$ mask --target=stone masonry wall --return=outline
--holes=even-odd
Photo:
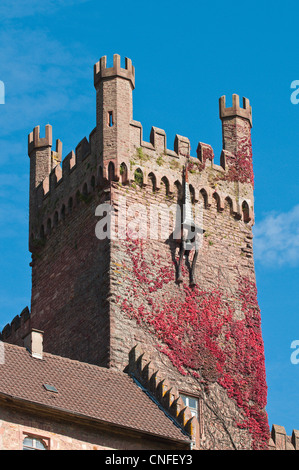
[[[109,244],[108,240],[99,241],[95,236],[95,207],[106,199],[106,193],[101,190],[96,190],[88,197],[74,198],[74,205],[48,234],[33,247],[31,310],[29,320],[5,329],[4,340],[10,342],[23,345],[23,336],[28,330],[28,322],[32,328],[44,331],[44,351],[59,355],[104,366],[109,365],[109,305],[106,300],[109,289]]]
[[[254,297],[255,279],[252,252],[252,235],[250,226],[232,216],[230,205],[226,203],[223,211],[219,212],[216,199],[212,198],[211,206],[203,211],[203,225],[206,230],[197,264],[196,277],[199,288],[190,290],[188,267],[184,273],[184,284],[179,286],[175,282],[176,269],[175,264],[178,257],[178,244],[170,239],[134,241],[130,240],[114,240],[111,245],[111,347],[111,366],[122,369],[126,366],[129,351],[137,342],[146,350],[161,371],[180,391],[197,396],[201,403],[201,448],[245,448],[263,445],[268,437],[267,419],[263,409],[266,402],[266,389],[263,359],[263,346],[260,330],[260,314]],[[166,198],[164,189],[154,193],[150,184],[145,188],[116,186],[113,192],[113,200],[125,198],[128,210],[134,203],[145,207],[141,215],[145,218],[151,204],[173,204],[178,193]],[[244,333],[249,322],[249,328],[255,328],[256,356],[252,353],[252,344],[243,344],[249,340]],[[244,306],[244,291],[251,291],[253,303],[248,312]],[[248,390],[240,388],[234,397],[238,381],[242,381]],[[245,423],[251,421],[253,433],[249,433]],[[215,337],[215,344],[207,344],[210,336]],[[255,371],[255,360],[261,364]],[[261,393],[260,401],[256,394],[258,389]],[[203,198],[195,204],[204,204]],[[249,406],[253,398],[257,402]],[[119,219],[120,208],[116,206]],[[238,347],[244,349],[239,355]],[[199,318],[204,313],[206,318]]]
[[[79,199],[65,221],[60,221],[57,230],[53,229],[51,236],[46,240],[43,248],[35,253],[32,269],[32,285],[31,326],[45,332],[44,341],[44,347],[45,351],[86,362],[107,366],[109,362],[109,305],[107,301],[107,294],[109,290],[109,243],[106,239],[101,242],[97,240],[94,233],[96,220],[94,215],[96,204],[106,196],[94,193],[92,201]]]

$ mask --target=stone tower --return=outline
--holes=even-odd
[[[142,125],[133,119],[132,92],[135,86],[135,71],[129,58],[122,69],[119,56],[114,54],[113,67],[107,69],[105,56],[94,66],[94,83],[96,91],[97,123],[88,140],[85,136],[74,150],[62,160],[62,143],[57,139],[56,151],[52,151],[52,128],[47,125],[45,137],[41,139],[39,126],[29,135],[30,179],[30,213],[29,246],[32,256],[32,293],[31,312],[26,310],[2,331],[4,341],[20,344],[29,327],[44,331],[44,350],[61,356],[127,371],[129,353],[138,344],[136,351],[146,351],[146,356],[181,393],[196,400],[198,411],[197,448],[212,449],[236,449],[263,448],[268,442],[268,426],[266,412],[266,385],[260,311],[258,306],[252,245],[252,226],[254,222],[254,204],[251,135],[252,111],[247,98],[240,107],[239,96],[233,95],[233,106],[227,109],[224,96],[220,98],[219,106],[222,125],[223,147],[219,165],[214,163],[214,152],[210,145],[199,142],[195,157],[191,156],[190,142],[187,137],[176,135],[172,151],[168,148],[165,131],[154,126],[151,131],[149,142],[143,140]],[[187,187],[193,215],[203,230],[194,266],[196,282],[190,283],[190,270],[196,255],[193,249],[185,250],[181,266],[181,275],[178,279],[178,263],[181,247],[179,210],[184,205],[186,194]],[[137,358],[147,371],[151,369],[140,352]],[[106,233],[106,237],[99,236],[99,228]],[[154,217],[158,224],[152,225]]]

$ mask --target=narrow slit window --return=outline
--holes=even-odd
[[[114,112],[110,111],[108,113],[108,125],[109,127],[113,127],[114,123],[113,118],[113,113]]]

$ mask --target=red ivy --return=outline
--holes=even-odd
[[[238,140],[238,150],[236,154],[231,156],[226,155],[226,160],[228,168],[228,173],[222,178],[230,181],[237,181],[243,183],[251,183],[254,188],[254,177],[252,161],[252,146],[250,137],[245,137]]]
[[[139,323],[145,324],[160,341],[160,349],[171,361],[181,374],[195,376],[206,388],[211,383],[216,381],[227,391],[228,395],[242,411],[244,419],[235,425],[241,428],[247,428],[253,437],[253,449],[261,449],[267,446],[269,435],[268,423],[265,411],[267,392],[264,363],[264,351],[261,333],[260,312],[258,307],[255,283],[246,278],[240,278],[239,283],[238,300],[241,307],[238,318],[234,309],[217,288],[212,292],[202,291],[197,287],[192,289],[185,285],[178,298],[168,298],[163,286],[175,281],[174,266],[163,266],[158,255],[153,258],[150,266],[145,260],[142,241],[134,240],[127,240],[127,250],[130,256],[133,268],[131,300],[127,299],[122,301],[122,310]],[[156,302],[155,293],[163,293]],[[137,298],[143,299],[140,305],[136,306]]]

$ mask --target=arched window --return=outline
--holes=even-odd
[[[134,179],[135,183],[139,185],[141,188],[143,185],[143,173],[141,169],[139,168],[138,167],[135,171],[134,175]]]
[[[225,199],[224,204],[225,204],[224,209],[228,211],[231,214],[233,214],[233,204],[231,199],[228,195]]]
[[[152,173],[151,172],[148,176],[148,178],[151,182],[152,186],[152,191],[155,192],[156,190],[156,176]]]
[[[202,196],[204,207],[206,210],[209,206],[208,201],[208,196],[207,192],[203,187],[200,191],[201,196]]]
[[[165,189],[165,193],[167,197],[169,194],[169,182],[167,178],[166,177],[162,177],[161,182],[163,187],[164,184]]]
[[[194,188],[190,183],[189,187],[191,202],[193,205],[195,202],[195,190]]]
[[[47,446],[45,444],[42,439],[41,439],[28,436],[24,438],[23,443],[23,450],[47,450]]]
[[[217,192],[214,192],[212,198],[213,196],[213,198],[216,202],[217,210],[219,210],[220,202],[220,198]]]
[[[182,202],[183,200],[183,188],[181,183],[177,180],[176,182],[175,180],[174,186],[176,193],[177,201]]]
[[[243,219],[245,223],[248,223],[250,220],[250,213],[248,203],[245,201],[243,201],[242,206]]]
[[[215,191],[213,194],[213,199],[216,201],[217,211],[222,212],[224,209],[223,201],[218,193]]]
[[[121,183],[124,184],[127,182],[128,178],[128,176],[127,165],[123,162],[122,164],[121,162],[120,169]]]
[[[108,178],[109,182],[111,182],[115,180],[115,167],[113,162],[109,162],[108,169]]]

